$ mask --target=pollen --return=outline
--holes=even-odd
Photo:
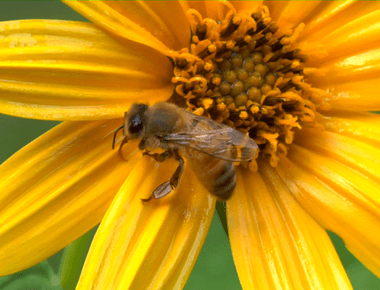
[[[176,84],[176,93],[184,99],[190,111],[223,123],[245,133],[259,145],[260,151],[257,158],[268,158],[271,165],[275,166],[282,161],[288,163],[286,156],[291,147],[296,132],[306,126],[320,128],[318,110],[329,109],[328,101],[331,96],[328,92],[313,87],[307,83],[307,71],[314,69],[307,66],[308,57],[296,45],[296,39],[304,25],[300,25],[286,35],[279,35],[277,25],[271,18],[267,6],[262,6],[250,11],[245,10],[237,12],[233,6],[227,3],[228,11],[222,20],[204,18],[197,10],[189,9],[187,14],[191,27],[192,34],[190,47],[177,51],[171,51],[168,56],[173,60],[174,72],[172,82]],[[250,170],[257,170],[257,161],[252,161],[249,165]]]

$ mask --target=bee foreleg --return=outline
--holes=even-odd
[[[157,199],[161,198],[165,196],[178,187],[184,168],[184,160],[179,154],[177,150],[175,150],[174,153],[175,158],[179,163],[179,164],[176,170],[170,179],[170,180],[163,183],[154,190],[151,196],[147,199],[142,199],[141,198],[142,202],[146,202],[153,198]]]
[[[163,162],[169,158],[173,155],[171,151],[169,151],[169,150],[159,154],[160,153],[153,153],[147,150],[143,152],[143,155],[147,155],[153,158],[158,162]]]

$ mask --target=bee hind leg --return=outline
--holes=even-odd
[[[184,168],[184,160],[179,154],[177,150],[173,151],[175,159],[179,162],[179,164],[176,170],[170,179],[170,180],[163,183],[155,189],[150,197],[146,199],[141,199],[144,203],[150,200],[154,197],[156,199],[162,198],[178,187]]]

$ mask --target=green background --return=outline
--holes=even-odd
[[[185,288],[186,290],[221,289],[236,290],[241,289],[233,261],[229,243],[217,215],[215,215],[210,231],[195,267]],[[34,139],[57,124],[57,122],[40,121],[24,119],[0,115],[0,162],[2,163],[15,152]],[[0,1],[0,21],[23,19],[32,19],[37,18],[71,20],[87,21],[87,20],[59,1]],[[63,253],[61,251],[43,263],[25,271],[6,277],[0,278],[0,289],[10,289],[15,290],[20,289],[35,290],[59,289],[59,267]],[[380,280],[370,272],[350,253],[346,249],[340,238],[333,234],[330,234],[351,281],[355,289],[380,289]],[[32,281],[36,281],[42,276],[47,278],[48,284],[34,285]]]

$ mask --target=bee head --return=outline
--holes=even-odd
[[[133,139],[140,138],[144,135],[146,122],[145,113],[148,108],[148,106],[144,104],[140,104],[136,103],[131,106],[131,107],[129,111],[125,113],[124,122],[124,135],[128,137],[128,139]]]

